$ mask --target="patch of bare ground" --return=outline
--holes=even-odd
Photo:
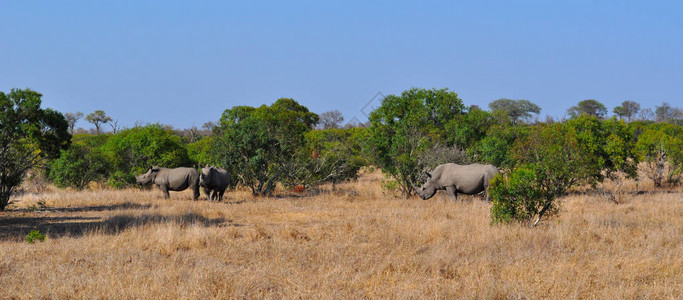
[[[12,298],[410,298],[618,298],[674,299],[683,296],[683,195],[678,189],[662,193],[626,193],[619,204],[598,193],[579,193],[563,198],[560,214],[533,229],[517,225],[490,225],[489,204],[474,195],[453,204],[441,195],[427,201],[398,199],[381,191],[378,173],[362,175],[358,181],[325,188],[306,197],[284,191],[272,198],[253,198],[247,190],[231,191],[224,202],[192,201],[190,192],[172,193],[169,200],[163,199],[159,190],[89,191],[59,191],[43,194],[24,194],[0,216],[0,296]],[[48,235],[46,241],[29,244],[24,241],[26,234],[34,228]]]

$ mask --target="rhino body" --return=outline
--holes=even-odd
[[[155,184],[163,191],[166,199],[170,198],[169,191],[182,191],[188,188],[193,189],[193,199],[197,200],[200,194],[199,191],[199,180],[200,176],[198,171],[194,168],[183,167],[171,169],[153,166],[146,173],[136,176],[137,183],[143,185]]]
[[[458,193],[470,195],[477,194],[482,192],[486,193],[485,197],[488,202],[488,189],[490,185],[490,181],[500,172],[495,166],[478,164],[462,165],[448,163],[437,166],[431,173],[427,173],[428,180],[420,187],[413,186],[414,192],[424,200],[433,197],[437,190],[446,190],[451,197],[455,200]]]
[[[230,183],[230,176],[228,172],[224,169],[213,166],[206,165],[202,170],[200,177],[199,183],[203,188],[206,195],[209,200],[215,200],[222,201],[223,196],[225,191]]]

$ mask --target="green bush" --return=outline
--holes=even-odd
[[[464,113],[464,106],[457,94],[446,89],[420,89],[414,88],[403,92],[400,96],[390,95],[384,98],[381,105],[371,113],[369,118],[372,125],[369,129],[368,146],[368,153],[374,165],[382,169],[385,174],[389,174],[396,180],[404,198],[412,194],[412,185],[424,167],[419,162],[420,155],[445,139],[446,133],[444,129],[447,123]]]
[[[549,207],[544,210],[552,212],[557,211],[553,206],[552,195],[545,193],[541,186],[537,184],[536,171],[525,167],[520,167],[511,172],[506,178],[500,175],[496,176],[492,182],[489,192],[489,196],[492,200],[491,215],[491,219],[492,223],[509,223],[514,221],[523,222],[530,222],[535,217],[539,215],[546,205]]]
[[[327,183],[336,183],[356,178],[359,169],[368,163],[362,154],[362,141],[368,129],[360,128],[344,129],[313,130],[306,133],[304,146],[299,150],[294,163],[283,178],[283,183],[288,186],[293,186],[300,184],[309,187]]]
[[[42,242],[45,240],[46,236],[45,234],[41,234],[38,230],[33,230],[27,235],[26,240],[26,242],[30,244],[32,244],[36,241],[38,241]]]
[[[571,187],[589,180],[591,167],[587,165],[590,160],[580,149],[576,133],[573,129],[562,124],[535,126],[528,136],[515,142],[512,152],[512,157],[521,163],[512,172],[508,179],[504,181],[498,179],[491,195],[496,209],[491,212],[493,222],[502,222],[510,220],[527,221],[536,218],[532,225],[536,225],[545,215],[554,213],[557,209],[556,197],[562,195]]]
[[[129,179],[133,176],[144,172],[152,165],[170,168],[191,166],[195,163],[189,159],[187,150],[183,144],[182,139],[171,130],[157,124],[138,127],[123,130],[116,134],[111,136],[102,146],[102,153],[107,156],[112,165],[113,173],[117,174],[118,179]]]
[[[111,169],[109,162],[99,149],[89,147],[86,143],[80,142],[75,142],[66,150],[62,150],[61,155],[58,159],[51,161],[48,165],[47,174],[49,179],[57,186],[62,188],[67,187],[73,187],[78,189],[82,189],[86,187],[90,181],[104,181],[108,176]]]
[[[318,121],[318,116],[292,99],[283,98],[278,100],[270,106],[263,105],[257,108],[246,106],[238,106],[225,110],[220,120],[220,124],[215,130],[215,143],[211,150],[219,165],[227,169],[251,189],[253,195],[271,195],[277,183],[282,181],[289,176],[294,164],[298,162],[297,158],[305,144],[305,135]]]
[[[660,187],[666,178],[669,185],[676,185],[680,180],[681,173],[683,173],[683,127],[677,125],[665,123],[652,124],[639,135],[636,145],[636,150],[640,158],[644,163],[644,169],[645,175],[653,181],[656,187]],[[664,172],[668,165],[668,172]]]

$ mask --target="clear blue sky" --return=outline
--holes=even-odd
[[[318,113],[339,108],[347,119],[368,120],[360,110],[378,93],[397,94],[412,87],[435,88],[449,87],[467,104],[487,108],[488,103],[499,98],[528,99],[542,107],[541,115],[561,117],[569,107],[586,98],[603,102],[611,110],[625,100],[634,100],[651,109],[665,101],[683,107],[683,3],[676,1],[632,1],[598,0],[593,1],[492,1],[301,1],[232,3],[223,1],[0,1],[0,90],[6,92],[13,88],[29,88],[42,92],[44,106],[64,112],[90,112],[101,108],[126,128],[138,123],[157,122],[183,128],[218,120],[224,110],[233,106],[270,104],[280,97],[291,97]],[[89,124],[81,120],[76,126],[90,128]]]

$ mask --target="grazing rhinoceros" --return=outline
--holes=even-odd
[[[193,198],[196,201],[200,195],[199,190],[199,172],[194,168],[183,167],[171,169],[153,166],[146,173],[136,176],[137,184],[146,185],[153,183],[159,187],[164,193],[165,198],[170,198],[169,191],[183,191],[189,187],[194,191]]]
[[[202,170],[200,177],[199,183],[203,188],[206,195],[209,200],[215,200],[222,201],[223,196],[226,189],[230,183],[230,176],[228,172],[224,169],[213,166],[206,165]]]
[[[485,197],[488,202],[488,190],[491,180],[500,172],[495,166],[478,164],[462,165],[448,163],[437,166],[432,172],[426,172],[428,179],[420,188],[413,185],[414,192],[424,200],[433,197],[437,190],[446,190],[451,197],[456,201],[458,193],[470,195],[477,194],[482,192],[486,193]]]

